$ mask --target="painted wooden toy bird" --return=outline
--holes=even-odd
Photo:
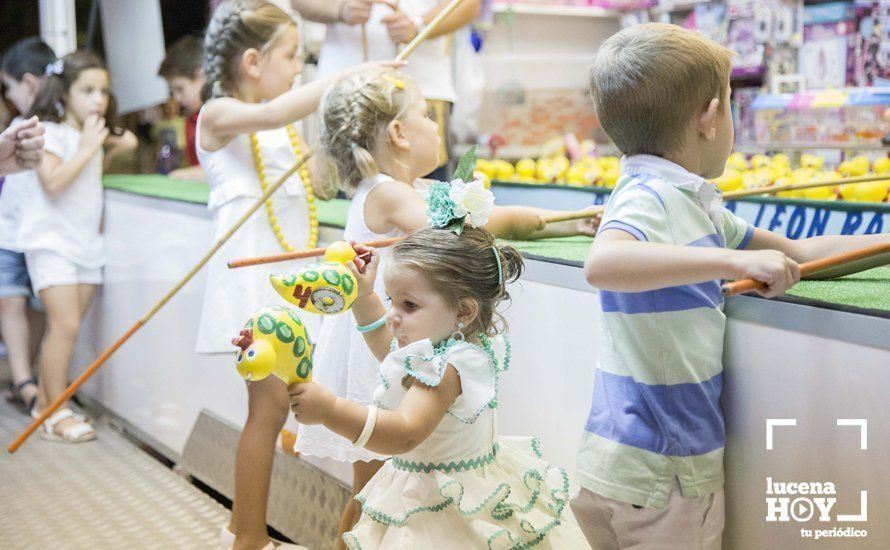
[[[239,373],[247,382],[263,380],[271,374],[288,384],[310,381],[312,373],[312,359],[313,345],[310,341],[305,327],[295,312],[289,308],[280,306],[268,306],[257,311],[248,321],[238,337],[233,340],[233,344],[240,348],[236,358],[236,366]]]
[[[357,297],[357,285],[354,277],[346,265],[356,257],[356,253],[346,241],[338,241],[328,247],[323,262],[307,266],[296,272],[270,276],[271,284],[283,299],[303,310],[319,314],[338,314],[348,310]]]

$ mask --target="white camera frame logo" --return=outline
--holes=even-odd
[[[805,522],[812,519],[818,508],[819,516],[819,521],[830,521],[829,513],[837,498],[820,498],[798,497],[793,499],[789,497],[767,497],[768,513],[765,521],[773,521],[786,522],[792,519],[799,522]],[[774,450],[774,427],[797,427],[797,418],[767,418],[766,423],[766,450],[770,451]],[[868,450],[867,424],[867,419],[847,419],[836,419],[836,425],[840,427],[859,427],[860,433],[860,450]],[[839,514],[835,519],[839,522],[867,522],[867,490],[860,490],[860,514]],[[768,494],[771,494],[772,478],[767,478]],[[828,494],[834,494],[834,484],[830,483],[824,484],[830,486]],[[788,486],[807,485],[811,484],[800,484],[792,483]],[[820,482],[812,485],[822,485]]]

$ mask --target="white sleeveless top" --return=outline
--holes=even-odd
[[[207,277],[201,320],[197,334],[196,349],[197,353],[213,353],[232,352],[231,338],[239,332],[248,318],[260,307],[283,302],[268,282],[270,274],[299,269],[310,261],[301,261],[240,270],[229,270],[227,260],[280,252],[281,248],[271,228],[267,212],[260,207],[211,259],[206,269]],[[249,134],[236,135],[224,148],[209,153],[200,146],[201,129],[199,117],[196,133],[196,150],[211,190],[208,205],[214,214],[214,242],[221,238],[261,196],[262,192],[254,162]],[[272,195],[274,210],[284,238],[298,250],[305,247],[309,237],[309,212],[303,184],[297,173]],[[271,185],[297,161],[286,127],[257,133],[268,184]],[[303,321],[314,337],[319,323],[315,315],[301,315]]]
[[[356,330],[356,323],[352,314],[347,312],[337,315],[323,317],[320,334],[315,347],[313,378],[335,394],[361,404],[370,404],[379,381],[379,362],[370,351],[361,333]],[[387,458],[362,448],[357,448],[344,438],[328,430],[322,425],[300,425],[295,450],[305,454],[350,462],[374,460],[381,460]],[[386,233],[375,233],[367,227],[364,212],[367,196],[380,183],[394,180],[389,176],[381,174],[361,181],[351,202],[343,239],[363,242],[405,235],[396,227]],[[374,289],[381,298],[386,298],[383,270],[379,268]],[[381,248],[381,266],[389,253],[390,248]]]
[[[252,152],[249,134],[238,134],[222,148],[211,152],[201,148],[201,114],[199,114],[196,130],[196,153],[210,188],[208,208],[214,210],[236,198],[243,197],[259,198],[262,194]],[[295,161],[294,152],[286,127],[256,133],[262,146],[262,155],[268,184],[272,185]],[[300,196],[305,194],[299,174],[295,172],[275,195],[282,193],[291,196]]]

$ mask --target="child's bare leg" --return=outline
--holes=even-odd
[[[12,375],[13,383],[17,385],[22,383],[31,378],[30,332],[27,311],[27,298],[23,296],[14,296],[0,299],[0,335],[5,345]],[[33,386],[24,386],[21,391],[21,397],[27,403],[37,395],[37,389]]]
[[[235,468],[235,493],[233,501],[233,512],[228,529],[237,536],[233,549],[246,549],[253,550],[261,548],[269,542],[266,519],[268,495],[276,441],[289,413],[287,386],[276,377],[270,376],[264,380],[248,383],[248,417],[238,444]]]
[[[82,320],[88,310],[96,291],[97,285],[87,284],[77,284],[78,290],[79,313]]]
[[[342,539],[342,535],[351,530],[358,521],[361,515],[361,507],[359,503],[355,498],[360,492],[371,478],[377,473],[384,463],[383,461],[358,461],[352,464],[354,473],[352,494],[346,503],[342,512],[340,522],[338,528],[338,548],[342,549],[346,548],[345,544]]]
[[[58,285],[41,290],[39,294],[47,313],[47,333],[41,350],[39,370],[40,374],[40,388],[41,394],[38,400],[37,408],[41,411],[50,405],[67,387],[67,376],[80,324],[80,310],[78,285]],[[75,418],[68,418],[56,424],[56,432],[60,434],[68,427],[80,423]],[[66,401],[60,408],[67,406]]]

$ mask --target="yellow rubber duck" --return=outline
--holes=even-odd
[[[741,173],[748,169],[749,165],[744,154],[739,152],[733,152],[729,157],[726,162],[726,166],[735,170]]]
[[[514,167],[510,162],[500,159],[496,159],[491,162],[492,170],[493,174],[490,179],[502,181],[512,181],[515,175],[515,171]]]
[[[236,357],[236,368],[240,375],[249,382],[262,380],[273,375],[289,385],[294,383],[310,381],[312,377],[312,354],[313,348],[304,325],[296,313],[289,308],[281,306],[268,306],[257,311],[247,322],[236,343],[240,349]]]
[[[534,181],[537,168],[535,160],[528,158],[523,158],[518,161],[515,167],[515,173],[517,178],[521,181],[526,182],[530,182]]]
[[[295,273],[275,274],[270,276],[271,285],[285,300],[303,310],[319,314],[337,314],[348,310],[357,297],[357,285],[354,277],[346,265],[357,256],[351,246],[344,241],[337,241],[328,247],[322,263],[307,266]]]
[[[743,187],[742,176],[740,172],[733,168],[726,168],[723,174],[712,182],[723,192],[728,192],[742,189]]]
[[[807,168],[817,170],[821,170],[823,166],[824,162],[824,158],[808,153],[803,153],[800,157],[800,166],[803,168]]]

